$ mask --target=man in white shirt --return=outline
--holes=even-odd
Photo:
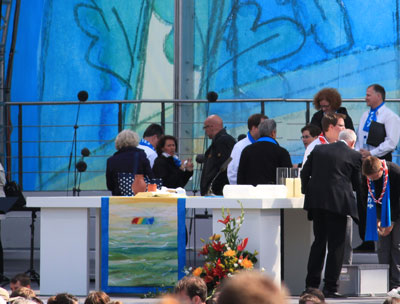
[[[144,150],[148,159],[150,163],[151,168],[153,167],[155,159],[157,158],[156,146],[161,136],[164,135],[164,131],[161,125],[159,125],[154,123],[147,127],[139,144],[137,148]]]
[[[316,145],[323,144],[333,143],[337,141],[340,132],[345,129],[344,115],[339,113],[334,113],[332,114],[327,114],[323,117],[321,122],[322,126],[322,132],[320,136],[311,143],[307,147],[305,152],[302,165],[304,166],[308,156]]]
[[[254,114],[249,117],[247,122],[248,126],[248,130],[247,136],[235,144],[231,153],[232,160],[229,165],[227,170],[227,174],[228,178],[230,184],[237,184],[237,176],[241,154],[244,148],[253,143],[259,138],[259,134],[258,125],[264,120],[269,118],[265,115],[260,113],[258,114]]]
[[[374,84],[367,87],[366,98],[366,102],[370,109],[363,113],[359,124],[355,149],[361,152],[363,159],[371,155],[385,160],[391,161],[392,157],[391,153],[395,150],[400,138],[400,118],[385,105],[385,89],[378,84]],[[370,130],[370,126],[372,121],[384,124],[386,135],[384,141],[375,147],[367,144],[368,135]]]

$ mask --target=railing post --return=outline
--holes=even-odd
[[[122,130],[122,103],[118,103],[118,132],[119,134]]]
[[[22,131],[23,126],[23,122],[22,105],[18,105],[18,155],[18,182],[21,187],[22,191],[23,189],[23,141],[23,129]]]

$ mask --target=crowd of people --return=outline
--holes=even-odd
[[[221,195],[225,184],[275,184],[277,167],[301,167],[302,191],[305,195],[304,208],[313,222],[314,240],[310,252],[305,283],[306,291],[319,288],[322,278],[322,270],[325,263],[324,286],[322,290],[325,297],[342,297],[338,292],[338,280],[343,263],[351,263],[351,253],[352,221],[358,224],[361,239],[368,245],[377,241],[379,262],[390,265],[389,279],[390,295],[400,294],[400,167],[391,161],[400,137],[400,118],[385,103],[385,90],[380,84],[372,84],[366,90],[366,103],[369,108],[362,116],[356,132],[347,108],[342,107],[342,98],[335,88],[324,88],[315,95],[313,103],[317,111],[313,116],[310,123],[301,129],[302,140],[306,150],[301,164],[292,164],[289,152],[277,142],[277,122],[260,113],[251,115],[248,119],[248,131],[245,137],[238,142],[224,129],[223,120],[217,115],[211,115],[205,119],[203,128],[211,143],[204,155],[200,180],[200,195]],[[134,131],[124,130],[117,137],[115,143],[117,151],[107,162],[107,187],[115,195],[122,195],[119,185],[120,173],[145,174],[149,179],[160,178],[165,186],[173,188],[184,187],[194,172],[192,159],[181,161],[176,154],[178,146],[175,136],[165,135],[161,126],[152,124],[145,130],[142,141]]]

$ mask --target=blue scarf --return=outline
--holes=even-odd
[[[259,142],[270,142],[275,144],[278,145],[278,144],[275,139],[274,139],[271,137],[270,137],[266,136],[268,137],[261,137],[256,141]]]
[[[248,138],[252,144],[256,142],[256,141],[252,136],[249,131],[247,134]]]
[[[363,129],[364,131],[369,132],[370,126],[372,121],[376,121],[377,119],[376,114],[379,108],[381,108],[384,104],[384,102],[382,102],[379,106],[374,109],[371,108],[370,110],[364,126]]]
[[[150,148],[154,151],[156,151],[154,147],[146,140],[145,139],[141,139],[140,143],[138,144],[149,147]]]
[[[366,228],[365,237],[365,241],[370,241],[368,240],[378,241],[377,224],[376,204],[374,201],[370,192],[368,191],[367,209]],[[391,221],[390,198],[390,190],[389,175],[388,177],[386,190],[382,199],[381,216],[381,227],[391,227]],[[372,180],[370,184],[371,191],[375,198],[375,186]],[[382,177],[385,178],[385,176]]]
[[[172,157],[174,162],[175,166],[179,168],[180,167],[182,163],[180,159],[176,155],[172,156],[169,154],[165,152],[162,153],[166,158],[171,157]]]

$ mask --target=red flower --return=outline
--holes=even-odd
[[[220,241],[216,242],[218,243],[214,242],[213,241],[212,246],[215,251],[217,251],[222,252],[224,247],[223,243],[222,245]]]
[[[230,220],[230,215],[228,214],[225,218],[224,220],[218,220],[218,222],[220,222],[224,224],[225,226]]]
[[[204,245],[202,248],[202,249],[199,254],[200,256],[200,254],[205,255],[207,255],[209,253],[208,249],[208,245]]]
[[[242,244],[239,244],[237,248],[239,252],[240,251],[243,251],[247,245],[248,241],[248,238],[246,238],[240,243]]]

